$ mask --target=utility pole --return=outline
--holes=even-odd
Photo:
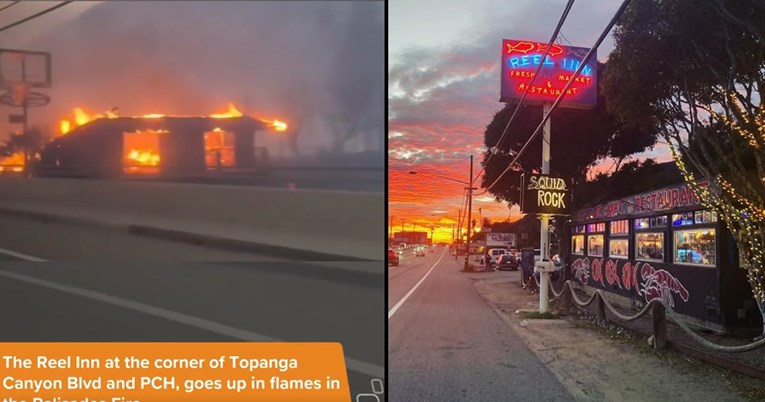
[[[466,245],[465,270],[469,270],[469,265],[470,247],[472,227],[471,225],[472,211],[472,201],[473,179],[473,155],[470,155],[470,177],[468,183],[468,208],[467,223],[468,227]]]
[[[546,175],[550,174],[550,120],[548,117],[543,128],[542,153],[542,174]],[[548,252],[548,225],[549,215],[545,214],[540,214],[540,257],[543,262],[549,259]],[[548,309],[548,285],[549,273],[545,271],[540,273],[540,302],[539,313],[545,313]],[[549,113],[551,109],[551,104],[544,102],[543,109],[543,117]]]

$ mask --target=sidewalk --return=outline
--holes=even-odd
[[[578,401],[750,401],[765,400],[765,382],[712,366],[670,350],[654,351],[643,337],[622,330],[610,331],[594,326],[580,316],[564,316],[558,320],[528,320],[517,310],[538,310],[539,296],[521,288],[519,271],[464,273],[497,314],[509,327],[508,336],[519,336]],[[455,269],[461,269],[463,265],[455,264]],[[553,304],[550,309],[555,312]]]

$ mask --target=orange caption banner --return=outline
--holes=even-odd
[[[342,345],[338,343],[0,343],[0,402],[162,402],[185,401],[292,401],[347,402],[351,400]]]

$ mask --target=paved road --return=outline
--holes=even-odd
[[[371,378],[384,378],[385,351],[384,278],[380,273],[382,262],[307,262],[278,260],[267,256],[232,252],[137,236],[110,230],[0,216],[0,315],[4,319],[0,331],[0,341],[238,341],[245,340],[338,341],[343,344],[348,361],[352,393],[369,392]],[[43,263],[18,262],[31,257],[56,261]]]
[[[55,222],[46,222],[34,219],[14,217],[0,213],[0,260],[18,260],[19,256],[13,257],[14,252],[46,260],[67,261],[164,261],[172,262],[185,261],[275,261],[279,259],[270,256],[223,250],[132,234],[114,229]]]
[[[399,267],[389,268],[389,324],[389,401],[574,401],[564,388],[527,347],[511,328],[500,319],[473,287],[469,279],[459,272],[464,262],[464,257],[458,261],[443,247],[425,257],[403,259]],[[410,292],[419,283],[419,287]]]

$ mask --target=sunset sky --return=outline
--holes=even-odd
[[[405,231],[435,229],[435,241],[451,241],[459,210],[462,206],[465,185],[442,178],[444,176],[466,182],[469,177],[469,155],[474,154],[474,172],[479,173],[483,143],[483,132],[493,116],[504,105],[498,102],[500,87],[500,52],[502,39],[522,39],[541,42],[548,41],[566,4],[565,0],[516,0],[512,2],[493,0],[471,0],[444,2],[433,0],[390,0],[389,5],[389,85],[388,90],[389,112],[388,150],[389,166],[389,224],[393,222],[393,231],[400,231],[404,222]],[[622,2],[614,0],[575,3],[561,31],[566,40],[561,43],[590,48]],[[488,218],[494,221],[514,220],[521,217],[518,207],[510,209],[479,189],[473,201],[473,219]],[[671,159],[665,147],[658,146],[636,158],[652,157],[661,162]],[[605,61],[614,47],[610,34],[597,51],[599,61]],[[606,159],[594,167],[593,172],[608,170],[614,164]],[[557,146],[552,132],[552,147]],[[416,176],[408,173],[417,170]]]

